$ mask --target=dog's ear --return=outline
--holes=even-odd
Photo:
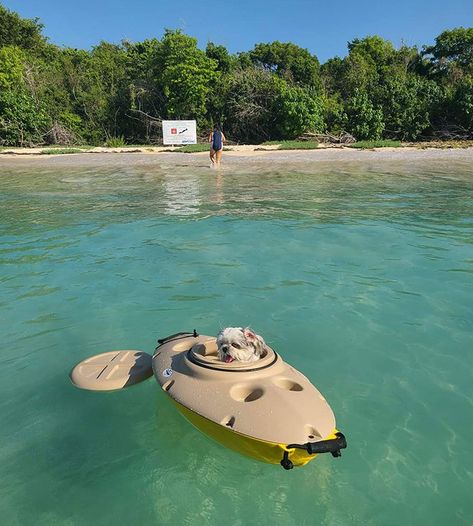
[[[256,341],[255,350],[260,357],[267,348],[266,344],[264,340],[261,336],[257,335],[255,335],[256,337],[255,339]]]
[[[246,339],[250,341],[251,342],[255,340],[256,339],[256,335],[249,327],[245,327],[247,328],[243,329],[243,333]]]
[[[244,329],[244,335],[249,345],[251,345],[255,351],[256,356],[261,356],[266,348],[266,345],[262,337],[258,335],[254,332],[248,327]]]

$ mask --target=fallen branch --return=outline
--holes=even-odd
[[[315,141],[320,143],[343,144],[351,144],[357,141],[354,136],[346,132],[342,132],[338,135],[328,134],[324,134],[312,132],[307,132],[296,139],[303,141]]]

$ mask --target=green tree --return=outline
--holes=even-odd
[[[453,73],[457,70],[466,74],[473,74],[473,28],[465,28],[462,27],[442,32],[435,40],[435,45],[425,47],[423,53],[431,62],[434,74],[447,75]]]
[[[431,115],[433,107],[440,94],[439,90],[435,83],[426,79],[422,79],[416,75],[412,74],[405,75],[399,74],[386,78],[383,83],[376,88],[375,97],[378,106],[382,108],[385,128],[385,135],[403,140],[416,140],[431,127]]]
[[[391,43],[379,37],[371,36],[363,39],[355,39],[348,43],[349,54],[343,60],[337,57],[328,61],[321,67],[322,80],[328,96],[339,95],[345,100],[351,98],[356,90],[369,92],[377,85],[384,74],[383,69],[392,64],[395,56],[395,51]]]
[[[292,139],[297,137],[307,131],[312,131],[323,132],[325,127],[323,119],[323,105],[321,99],[316,95],[312,97],[302,88],[295,86],[290,86],[283,82],[279,89],[279,93],[274,102],[274,113],[276,120],[275,130],[276,138],[287,139]]]
[[[163,67],[162,61],[158,59],[160,43],[158,39],[148,39],[142,42],[132,44],[124,41],[124,46],[128,59],[127,65],[128,91],[127,95],[129,109],[125,112],[128,116],[127,127],[127,137],[132,138],[136,142],[147,142],[154,141],[159,131],[159,121],[165,114],[166,99],[164,95],[162,86],[159,81]]]
[[[449,122],[454,125],[459,126],[470,132],[470,137],[473,133],[473,76],[466,76],[460,80],[450,94],[448,110]]]
[[[297,86],[292,85],[267,71],[257,68],[252,67],[242,70],[236,70],[230,78],[226,87],[224,111],[225,119],[225,128],[231,137],[240,141],[252,143],[258,143],[265,140],[294,138],[308,130],[319,131],[324,130],[322,100],[315,94],[310,94],[305,90]]]
[[[346,112],[348,119],[347,127],[348,131],[354,135],[357,140],[375,140],[380,139],[384,128],[383,115],[381,110],[373,105],[366,92],[355,90],[354,95],[347,101],[346,108]]]
[[[0,143],[9,146],[32,146],[42,141],[45,132],[49,124],[49,118],[43,110],[38,108],[33,98],[23,91],[16,92],[8,90],[0,92]]]
[[[13,89],[18,86],[22,85],[24,80],[24,65],[26,57],[23,51],[17,46],[0,47],[0,90],[4,91]]]
[[[350,55],[359,55],[376,66],[382,66],[390,63],[395,59],[396,51],[392,43],[378,36],[368,36],[362,39],[355,39],[348,43],[348,50]]]
[[[197,119],[199,127],[205,127],[208,122],[208,103],[210,99],[214,100],[222,76],[217,58],[211,58],[197,47],[197,40],[178,31],[167,30],[161,41],[154,39],[135,44],[124,43],[128,58],[128,78],[129,116],[128,124],[134,135],[152,141],[158,132],[157,122],[164,118],[188,118]],[[224,59],[223,46],[209,46],[209,54],[213,53]],[[216,100],[215,117],[220,116],[223,98]]]
[[[266,71],[251,67],[243,70],[236,70],[229,79],[225,96],[224,112],[225,116],[225,129],[228,135],[237,140],[249,143],[257,143],[271,138],[275,133],[275,127],[274,102],[280,93],[281,85],[281,80]]]
[[[211,42],[208,42],[205,52],[208,58],[214,60],[217,64],[217,70],[223,73],[228,73],[237,66],[237,59],[232,55],[228,51],[225,47],[221,45],[217,45]]]
[[[87,124],[89,128],[89,134],[96,142],[100,142],[111,137],[126,134],[123,124],[127,103],[125,99],[127,80],[126,76],[127,56],[122,47],[117,45],[103,42],[96,46],[85,60],[80,81],[80,90],[77,96],[78,113]]]
[[[0,4],[0,47],[7,46],[17,46],[26,49],[33,49],[42,47],[46,42],[46,38],[41,34],[43,26],[37,18],[33,19],[26,19],[22,18],[16,13],[9,10]]]
[[[180,31],[173,31],[167,30],[157,50],[156,57],[156,64],[160,71],[160,75],[155,80],[160,87],[165,98],[165,117],[174,118],[190,118],[201,119],[205,116],[207,99],[211,85],[218,77],[216,61],[207,57],[205,53],[197,48],[197,40],[184,34]]]
[[[316,56],[311,55],[309,51],[292,43],[282,43],[278,41],[270,43],[257,44],[252,51],[248,52],[248,57],[254,65],[274,73],[288,81],[303,86],[309,86],[317,89],[321,89],[320,71],[320,64]]]
[[[369,36],[362,39],[355,39],[348,43],[349,55],[343,59],[337,57],[328,61],[321,68],[323,82],[328,95],[340,94],[344,99],[350,98],[356,89],[370,92],[390,76],[415,71],[420,68],[420,55],[415,47],[401,46],[397,51],[391,43],[377,36]]]
[[[326,94],[330,96],[337,94],[341,94],[344,90],[345,76],[345,61],[339,57],[333,57],[321,66],[321,80]]]
[[[324,97],[323,102],[323,120],[328,132],[337,135],[347,130],[348,122],[348,117],[345,111],[343,102],[338,94]]]
[[[0,48],[0,143],[11,146],[17,145],[28,146],[41,141],[49,123],[49,119],[44,110],[41,103],[35,99],[34,94],[29,91],[29,85],[25,82],[26,74],[26,54],[16,46],[7,46]]]

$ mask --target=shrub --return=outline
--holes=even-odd
[[[358,141],[355,143],[347,145],[352,148],[367,149],[375,148],[390,147],[401,147],[402,145],[401,141],[387,140],[367,140],[363,141]]]
[[[115,137],[110,137],[106,142],[106,146],[109,147],[114,148],[121,147],[125,146],[126,143],[123,135]]]
[[[184,153],[193,153],[204,152],[209,151],[211,145],[207,144],[189,144],[181,147],[180,146],[178,150],[177,151]]]
[[[318,97],[311,97],[303,88],[287,86],[284,82],[279,95],[275,101],[275,107],[274,114],[276,118],[276,134],[285,139],[291,139],[298,136],[307,131],[324,131],[323,108],[321,101]]]
[[[45,149],[40,152],[43,155],[47,155],[66,154],[70,154],[81,153],[84,151],[83,150],[75,148],[51,148],[49,149]]]

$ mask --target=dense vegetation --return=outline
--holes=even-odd
[[[39,20],[24,19],[0,5],[0,145],[157,143],[161,136],[160,121],[167,118],[196,118],[202,135],[216,122],[222,123],[227,137],[239,142],[256,142],[295,138],[305,132],[339,134],[346,131],[360,140],[418,140],[424,138],[468,138],[473,136],[473,28],[458,28],[446,31],[437,37],[434,45],[421,49],[402,45],[398,50],[389,42],[376,35],[349,42],[346,58],[334,58],[321,65],[315,56],[294,44],[275,42],[256,45],[252,51],[231,55],[225,47],[209,42],[205,50],[198,49],[197,40],[179,31],[166,30],[162,38],[133,43],[125,41],[118,45],[102,41],[90,51],[59,47],[46,41]]]

